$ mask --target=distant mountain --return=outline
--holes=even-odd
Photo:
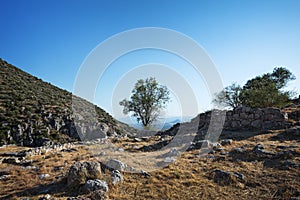
[[[153,124],[153,128],[155,131],[155,129],[163,131],[169,129],[176,124],[179,123],[189,122],[192,118],[193,117],[186,116],[182,117],[178,116],[174,116],[172,117],[160,118]],[[130,126],[136,128],[134,129],[142,130],[143,128],[144,127],[140,124],[134,119],[130,117],[124,117],[126,118],[121,118],[118,120],[129,125]]]
[[[7,144],[16,144],[28,146],[39,146],[51,141],[64,142],[82,139],[89,139],[97,137],[116,136],[125,135],[136,131],[127,125],[117,121],[102,109],[79,97],[73,96],[73,101],[76,101],[77,109],[86,108],[95,109],[97,114],[97,122],[93,124],[89,124],[89,119],[85,119],[80,121],[81,128],[76,130],[74,121],[75,117],[80,118],[85,118],[82,116],[77,116],[72,113],[72,94],[68,92],[43,81],[39,78],[35,77],[0,59],[0,123],[0,145]]]

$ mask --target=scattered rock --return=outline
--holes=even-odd
[[[138,138],[133,138],[133,142],[142,142],[142,139]]]
[[[146,177],[150,177],[151,175],[151,174],[147,172],[142,170],[140,173]]]
[[[127,165],[122,162],[118,160],[114,159],[110,159],[107,163],[106,165],[110,168],[120,171],[124,171],[126,167],[126,166]]]
[[[67,200],[92,200],[90,198],[86,197],[68,197]]]
[[[273,153],[265,151],[263,145],[259,144],[255,146],[252,151],[257,155],[275,155]]]
[[[108,186],[106,182],[102,180],[96,179],[92,180],[87,180],[85,184],[85,190],[88,192],[92,192],[98,190],[100,190],[106,192],[108,191]]]
[[[222,146],[225,146],[230,145],[234,142],[233,141],[232,139],[222,139],[224,140],[220,140],[222,141],[220,142]]]
[[[39,179],[42,180],[46,179],[51,176],[48,174],[41,174],[40,176],[39,174]]]
[[[39,200],[48,200],[52,199],[51,195],[49,194],[47,194],[39,198]]]
[[[101,174],[101,167],[100,163],[89,161],[85,162],[77,162],[72,165],[69,171],[67,179],[68,181],[68,185],[70,186],[74,186],[82,184],[86,182],[86,180],[90,179],[94,179],[99,178],[99,177]]]
[[[12,176],[10,175],[2,175],[1,177],[0,175],[0,180],[7,180]]]
[[[199,140],[195,142],[192,142],[188,150],[193,150],[198,149],[205,148],[209,147],[210,143],[208,140]]]
[[[122,182],[123,181],[123,177],[121,173],[117,170],[113,170],[115,171],[112,171],[111,176],[112,183],[115,185],[116,184],[119,182]]]
[[[167,163],[171,163],[175,162],[175,158],[173,157],[166,157],[163,162]]]
[[[20,160],[18,158],[14,157],[9,157],[11,158],[4,158],[2,162],[2,163],[13,164],[15,165],[20,163]]]

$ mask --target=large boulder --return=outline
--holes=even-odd
[[[100,178],[101,174],[101,167],[100,163],[96,162],[88,161],[86,162],[77,162],[72,165],[69,171],[67,179],[68,183],[69,186],[73,186],[83,184],[88,180],[91,179],[95,179]]]

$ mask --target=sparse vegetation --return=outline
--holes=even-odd
[[[289,103],[294,94],[292,91],[283,91],[284,87],[288,84],[288,82],[295,79],[295,76],[287,69],[282,67],[278,67],[273,69],[273,73],[267,73],[249,80],[248,80],[246,84],[242,87],[234,83],[218,93],[213,101],[215,104],[220,105],[226,107],[235,108],[242,105],[251,107],[255,108],[274,107],[282,108],[284,106]]]
[[[0,121],[3,123],[0,127],[0,146],[4,144],[14,144],[14,143],[26,145],[26,141],[28,141],[28,137],[32,137],[32,141],[38,138],[47,138],[53,141],[61,142],[74,141],[78,139],[73,135],[67,134],[69,127],[64,123],[67,122],[72,123],[73,118],[72,107],[72,94],[65,90],[60,89],[15,67],[0,59],[0,81],[1,85],[0,90]],[[127,126],[118,122],[102,109],[96,106],[95,108],[99,122],[107,124],[110,128],[110,132],[115,132],[120,135],[124,129],[129,129]],[[89,108],[94,106],[92,104],[78,97],[74,97],[79,102],[78,105],[83,107],[89,104]],[[22,135],[19,137],[15,136],[17,135]]]

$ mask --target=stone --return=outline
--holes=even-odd
[[[40,176],[39,174],[39,179],[42,180],[49,178],[51,176],[48,174],[41,174]]]
[[[86,162],[77,162],[73,164],[69,170],[68,177],[67,175],[68,185],[70,186],[74,186],[79,185],[84,183],[89,179],[98,179],[101,174],[101,167],[100,163],[96,162],[88,161]]]
[[[111,178],[113,185],[114,185],[118,183],[123,181],[123,177],[121,173],[119,172],[121,171],[115,170],[114,171],[113,170],[111,174]]]
[[[275,155],[272,153],[268,152],[264,150],[264,146],[260,144],[257,144],[253,149],[252,151],[257,155]]]
[[[255,120],[251,122],[250,126],[254,127],[253,128],[257,129],[261,128],[262,124],[262,121],[260,120]]]
[[[126,166],[127,165],[122,162],[118,160],[114,159],[110,159],[107,163],[106,165],[111,168],[116,170],[123,171],[125,170]]]
[[[175,158],[173,157],[166,157],[164,160],[165,163],[171,163],[175,162]]]
[[[92,200],[90,198],[86,197],[68,197],[67,200]]]
[[[233,129],[237,129],[241,127],[241,125],[240,121],[232,121],[231,125]]]
[[[52,199],[50,194],[47,194],[39,198],[39,200],[48,200]]]
[[[250,121],[248,120],[242,120],[241,122],[241,126],[244,128],[250,125]]]
[[[210,143],[208,140],[201,140],[199,141],[198,141],[192,145],[197,149],[204,148],[205,148],[209,147]]]
[[[0,178],[0,180],[7,180],[12,176],[10,175],[1,175]]]
[[[230,145],[234,142],[233,141],[232,139],[224,139],[220,141],[221,145],[224,146]]]
[[[98,190],[100,190],[106,192],[108,191],[108,186],[106,182],[102,180],[96,179],[92,180],[87,180],[84,187],[87,192],[92,192]]]
[[[20,160],[19,159],[15,157],[10,157],[12,158],[4,158],[2,162],[2,163],[13,164],[15,165],[20,163]]]

